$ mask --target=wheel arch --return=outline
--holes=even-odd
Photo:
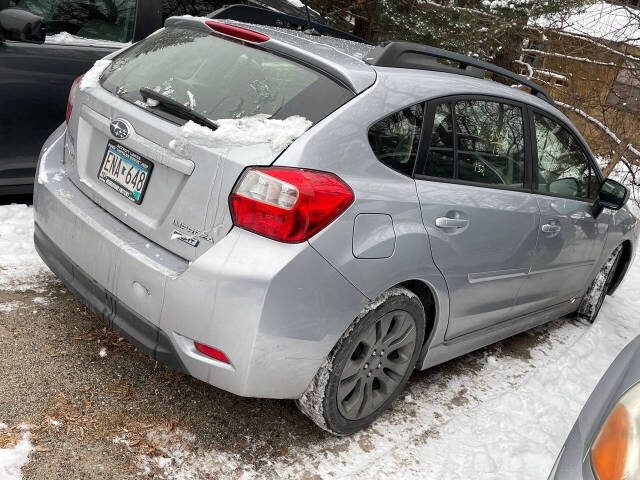
[[[623,248],[621,260],[614,274],[614,278],[607,292],[608,295],[612,295],[616,290],[622,281],[630,265],[632,256],[632,243],[628,240],[626,240],[621,244]]]
[[[425,311],[425,332],[418,364],[420,364],[426,353],[426,348],[436,331],[436,327],[440,314],[438,307],[438,301],[436,292],[432,287],[422,280],[413,279],[402,282],[397,285],[406,288],[416,295],[420,301]]]

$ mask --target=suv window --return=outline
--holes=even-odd
[[[566,129],[556,122],[537,113],[534,115],[536,132],[538,177],[537,191],[544,193],[563,195],[583,199],[594,200],[597,196],[599,184],[599,180],[578,140]]]
[[[370,144],[375,154],[380,161],[389,167],[404,174],[412,176],[420,141],[424,111],[424,104],[418,104],[404,109],[388,116],[371,126],[368,135]]]
[[[84,38],[122,42],[128,42],[132,40],[133,36],[137,0],[10,0],[9,5],[27,10],[44,18],[46,23],[47,37],[62,33],[67,33]]]
[[[240,2],[230,2],[227,0],[211,1],[213,0],[163,0],[163,23],[168,17],[175,16],[189,15],[198,16],[206,16],[228,4],[233,3],[242,3]]]
[[[173,100],[191,108],[195,112],[212,120],[233,119],[257,115],[264,115],[278,119],[299,115],[315,123],[352,98],[353,92],[319,72],[289,59],[202,31],[185,28],[165,28],[116,56],[101,78],[102,87],[132,103],[146,107],[139,89],[149,88]]]
[[[436,105],[430,148],[422,175],[462,180],[470,182],[524,188],[525,158],[524,127],[522,108],[494,101],[474,100],[463,100],[455,103],[453,107],[448,103]]]
[[[428,158],[423,175],[445,178],[454,178],[454,134],[453,119],[451,105],[447,103],[443,103],[436,106],[434,121]]]

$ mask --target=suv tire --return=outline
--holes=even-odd
[[[588,322],[593,323],[598,315],[605,298],[607,294],[619,265],[622,255],[622,245],[619,245],[613,252],[597,274],[582,300],[578,312],[579,316]]]
[[[418,297],[406,288],[398,287],[389,290],[378,297],[363,310],[335,346],[300,399],[296,402],[299,409],[320,427],[335,435],[348,435],[363,429],[372,423],[386,410],[402,391],[416,365],[423,343],[426,323],[424,309]]]

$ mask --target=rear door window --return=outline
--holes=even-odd
[[[428,158],[424,171],[420,173],[425,175],[443,178],[454,178],[454,132],[452,111],[451,104],[447,103],[443,103],[436,106]]]
[[[69,42],[68,36],[63,38],[60,34],[67,34],[88,39],[105,40],[119,42],[130,42],[133,37],[137,0],[10,0],[9,5],[29,11],[45,19],[48,38],[58,36]]]
[[[295,115],[299,115],[315,123],[352,98],[354,93],[318,71],[261,49],[219,37],[203,31],[184,28],[167,28],[136,44],[115,58],[102,77],[102,87],[133,103],[143,104],[140,88],[150,88],[188,107],[211,120],[243,117],[259,115],[281,119]]]
[[[525,180],[525,148],[523,115],[520,107],[495,101],[475,100],[462,100],[454,103],[443,103],[436,105],[429,149],[426,161],[420,174],[433,177],[514,188],[523,188]]]

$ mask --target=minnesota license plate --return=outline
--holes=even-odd
[[[113,141],[109,141],[107,147],[104,158],[98,173],[98,179],[106,184],[136,204],[141,204],[153,167],[153,163],[145,159],[136,153]]]

